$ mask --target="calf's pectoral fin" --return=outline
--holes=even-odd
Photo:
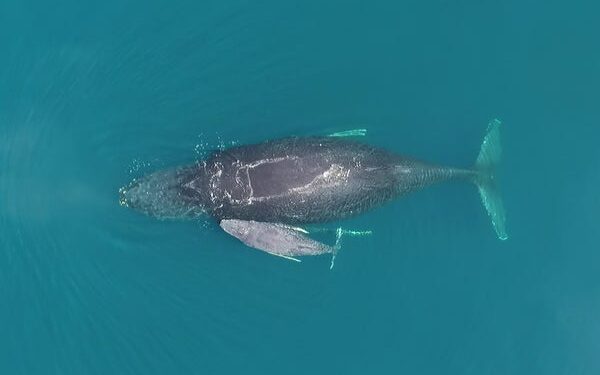
[[[265,250],[264,252],[265,252],[268,254],[276,256],[289,260],[297,262],[301,262],[301,260],[300,259],[289,256],[279,254],[271,252]],[[261,250],[260,248],[259,250]]]

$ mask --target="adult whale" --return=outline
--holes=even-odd
[[[136,180],[120,190],[120,204],[159,218],[192,218],[207,214],[218,220],[222,228],[248,245],[273,254],[287,257],[333,253],[337,247],[316,244],[307,238],[307,232],[298,225],[342,219],[359,214],[394,198],[438,182],[456,179],[472,182],[477,186],[498,237],[503,240],[508,238],[505,227],[505,213],[495,183],[494,170],[500,159],[500,121],[494,120],[488,125],[488,130],[473,168],[463,169],[434,165],[341,137],[295,137],[269,141],[259,144],[238,146],[216,152],[206,159],[194,165],[159,171]]]

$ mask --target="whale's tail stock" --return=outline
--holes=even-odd
[[[496,168],[500,161],[501,157],[500,128],[501,122],[495,118],[489,123],[487,133],[484,139],[478,156],[475,165],[475,169],[477,173],[474,178],[474,182],[477,186],[481,197],[482,202],[491,220],[498,237],[502,240],[508,239],[508,236],[505,225],[505,212],[496,179],[495,172]]]

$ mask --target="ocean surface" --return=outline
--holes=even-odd
[[[593,1],[228,1],[71,1],[3,0],[0,4],[0,374],[600,374],[600,58],[598,4]],[[498,241],[473,185],[455,183],[438,185],[395,201],[364,215],[329,226],[374,231],[371,236],[346,240],[332,271],[326,255],[295,263],[250,249],[226,234],[212,221],[159,221],[119,205],[118,190],[134,178],[163,168],[192,163],[216,149],[293,135],[316,135],[357,128],[369,129],[362,141],[439,164],[468,167],[474,162],[490,119],[502,119],[503,160],[498,173],[507,214],[508,241]]]

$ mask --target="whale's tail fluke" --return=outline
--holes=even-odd
[[[489,123],[487,133],[484,139],[478,156],[475,164],[475,168],[477,172],[474,181],[477,186],[484,206],[491,220],[499,239],[504,240],[508,239],[505,224],[505,211],[495,177],[495,170],[501,159],[500,128],[501,122],[495,118]]]

